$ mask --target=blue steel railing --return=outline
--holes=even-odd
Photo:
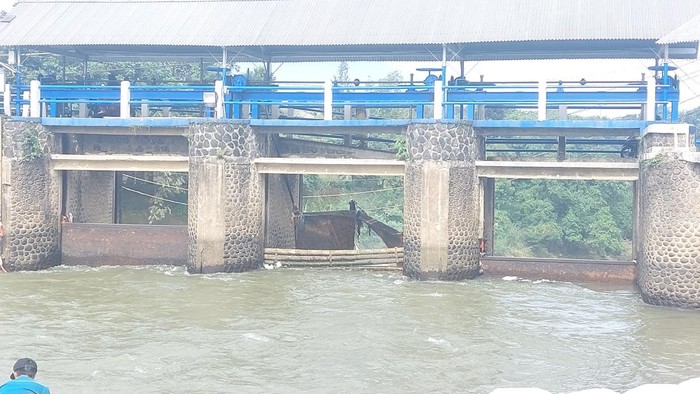
[[[102,106],[118,106],[120,102],[120,88],[117,86],[92,86],[70,85],[43,85],[41,88],[41,97],[40,102],[47,105],[48,108],[46,116],[51,117],[56,117],[63,114],[58,110],[63,108],[67,105],[78,104],[84,104]]]
[[[542,106],[541,92],[545,92],[545,105],[547,109],[556,109],[563,105],[568,109],[613,109],[640,110],[647,104],[647,85],[643,82],[557,82],[548,82],[545,90],[537,82],[482,82],[445,86],[435,95],[435,86],[403,82],[329,87],[321,83],[278,83],[266,86],[259,85],[218,87],[212,86],[152,86],[132,85],[127,87],[130,113],[139,108],[149,116],[151,108],[168,108],[182,117],[195,112],[197,116],[239,119],[270,117],[272,107],[307,110],[311,113],[322,113],[330,108],[341,113],[344,108],[409,108],[411,118],[425,118],[427,109],[439,102],[442,106],[442,119],[474,119],[476,110],[481,107],[489,107],[535,109]],[[121,114],[119,108],[125,97],[123,88],[118,86],[58,85],[40,85],[39,92],[42,117],[75,116],[77,105],[111,107],[110,116],[128,117],[133,114]],[[679,91],[677,81],[670,84],[655,86],[655,111],[657,119],[676,122],[678,118]],[[33,100],[25,98],[30,86],[12,87],[12,102],[15,115],[30,116],[19,109],[28,107]]]
[[[628,109],[640,109],[647,103],[647,86],[641,82],[587,82],[583,84],[577,82],[548,82],[546,90],[546,105],[548,109],[555,109],[562,105],[569,109]],[[455,108],[468,111],[463,117],[473,119],[475,106],[481,106],[532,109],[537,108],[539,97],[538,84],[534,82],[509,82],[505,83],[473,83],[466,86],[446,86],[447,98],[445,103],[447,110],[446,118],[453,118]],[[677,89],[670,85],[656,85],[656,103],[660,108],[662,113],[669,113],[663,109],[671,108],[672,121],[677,121],[679,93]]]

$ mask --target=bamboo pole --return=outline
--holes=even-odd
[[[398,267],[399,265],[393,260],[388,260],[360,260],[352,261],[330,262],[297,261],[281,261],[282,266],[295,267],[361,267],[365,266],[369,267],[376,266],[389,266]]]
[[[345,255],[349,256],[366,254],[397,253],[403,254],[403,248],[366,249],[362,250],[317,250],[295,249],[271,248],[264,248],[264,254],[293,255],[309,256],[313,255],[318,256],[338,256]]]
[[[403,254],[367,254],[352,256],[314,256],[292,255],[264,254],[264,260],[275,260],[279,261],[288,260],[311,261],[347,261],[362,260],[385,259],[403,259]]]

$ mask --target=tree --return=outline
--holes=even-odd
[[[348,62],[343,61],[338,65],[337,75],[334,76],[334,81],[341,81],[345,82],[349,81],[349,67],[347,63]]]
[[[680,114],[680,118],[683,122],[691,124],[697,126],[695,127],[700,127],[700,107],[698,107],[688,111],[684,111],[684,112]]]
[[[496,181],[496,219],[495,228],[496,240],[495,249],[498,254],[520,256],[527,255],[549,257],[619,258],[628,257],[631,251],[632,223],[632,187],[628,184],[621,182],[528,180]],[[510,242],[513,236],[516,242]]]

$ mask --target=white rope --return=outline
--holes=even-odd
[[[131,192],[137,194],[145,196],[167,202],[180,205],[186,206],[189,204],[168,199],[138,191],[124,186],[122,186],[123,189]]]
[[[122,174],[123,177],[125,177],[140,181],[146,183],[157,185],[162,187],[166,187],[175,189],[183,191],[188,191],[188,189],[186,188],[159,183],[142,178],[136,177],[126,174]]]
[[[397,190],[402,190],[403,186],[399,187],[380,189],[372,190],[355,192],[341,193],[337,194],[317,195],[306,195],[302,198],[308,199],[319,198],[330,197],[349,196],[358,195],[369,194],[386,191]]]

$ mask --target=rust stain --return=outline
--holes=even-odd
[[[63,223],[62,228],[62,265],[84,265],[91,266],[114,265],[152,265],[156,264],[179,265],[185,265],[187,261],[187,249],[188,239],[186,226],[128,225]]]
[[[551,259],[507,258],[490,257],[481,259],[481,264],[485,275],[494,276],[515,276],[527,279],[543,279],[560,281],[579,282],[633,283],[635,279],[636,265],[631,261],[612,261],[608,262],[595,260]]]

